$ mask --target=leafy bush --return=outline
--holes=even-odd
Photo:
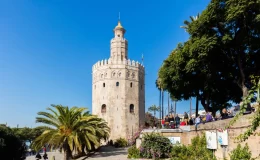
[[[171,160],[187,160],[185,159],[194,160],[214,160],[217,158],[212,154],[214,153],[210,150],[206,148],[206,139],[205,135],[201,136],[202,137],[196,136],[196,137],[192,139],[192,144],[188,146],[180,145],[178,145],[174,146],[170,155],[171,156]]]
[[[230,158],[233,160],[239,160],[244,159],[249,160],[253,160],[253,158],[251,158],[251,150],[250,152],[248,145],[246,144],[243,148],[239,143],[237,147],[238,148],[235,148],[232,152],[231,150]]]
[[[185,160],[190,159],[190,155],[189,148],[187,146],[183,145],[175,145],[172,150],[170,154],[170,157],[172,157],[171,160]]]
[[[118,148],[119,147],[126,147],[128,144],[127,140],[123,138],[118,138],[120,139],[116,139],[115,143],[114,141],[114,146]]]
[[[141,156],[145,158],[154,158],[152,159],[161,158],[166,158],[168,157],[170,152],[171,152],[172,147],[171,143],[169,139],[156,133],[151,133],[153,134],[145,134],[140,148]]]
[[[7,159],[18,160],[25,159],[26,148],[25,143],[16,136],[10,128],[3,125],[0,125],[0,159],[4,159],[9,160]]]
[[[128,151],[128,157],[126,158],[132,158],[137,159],[135,158],[140,158],[140,151],[137,147],[136,149],[136,146],[133,146],[129,148]]]

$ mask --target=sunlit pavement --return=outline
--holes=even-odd
[[[100,150],[90,157],[82,157],[77,160],[85,160],[89,159],[94,160],[127,160],[127,148],[115,148],[111,146],[103,146],[105,147],[101,147]],[[63,160],[63,154],[57,151],[58,152],[47,152],[48,158],[48,160],[51,160],[52,156],[55,156],[55,160]],[[34,156],[30,156],[25,159],[27,160],[35,160],[35,154]],[[42,153],[41,155],[43,155]]]

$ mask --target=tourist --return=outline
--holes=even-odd
[[[185,112],[184,113],[184,119],[188,120],[189,118],[188,114]]]
[[[169,119],[168,115],[166,115],[165,120],[165,128],[169,128]]]
[[[180,116],[179,118],[178,113],[175,118],[176,128],[178,128],[180,124]]]
[[[194,123],[192,118],[190,118],[189,121],[189,125],[193,125]]]
[[[221,119],[227,119],[228,117],[228,113],[225,107],[223,110],[222,108]]]
[[[180,126],[186,126],[187,124],[186,119],[184,119],[180,124]]]
[[[173,130],[174,126],[174,117],[171,113],[169,118],[170,124],[170,128],[172,128]]]
[[[30,147],[28,150],[30,157],[32,155],[32,151]]]
[[[46,153],[46,147],[44,145],[43,152]]]
[[[200,115],[199,114],[195,120],[195,128],[197,131],[197,127],[201,122]]]
[[[163,118],[161,121],[162,128],[165,128],[165,120]]]
[[[206,122],[211,122],[213,120],[212,116],[210,112],[207,112],[206,117]]]

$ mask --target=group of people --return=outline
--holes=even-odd
[[[166,128],[170,129],[179,128],[179,126],[194,125],[196,129],[198,125],[202,123],[203,124],[214,121],[234,117],[236,113],[240,111],[240,105],[237,106],[233,108],[235,109],[231,110],[227,110],[226,108],[222,109],[221,113],[219,117],[213,116],[211,112],[206,112],[206,115],[199,115],[195,118],[189,117],[187,113],[185,112],[184,111],[184,116],[182,120],[178,115],[179,114],[176,114],[175,118],[173,114],[167,115],[166,116],[161,122],[162,126],[162,128]],[[248,103],[246,110],[243,114],[250,114],[250,113],[255,111],[255,109],[249,104]]]
[[[161,124],[162,124],[162,128],[171,128],[169,129],[179,128],[179,126],[193,125],[194,123],[193,124],[193,119],[189,118],[188,114],[185,111],[184,113],[184,117],[182,120],[178,115],[177,113],[175,117],[173,114],[166,115],[164,119],[162,119]]]
[[[173,114],[167,115],[165,117],[161,122],[162,126],[162,128],[172,129],[177,128],[179,128],[179,126],[194,125],[197,127],[200,123],[204,123],[208,122],[215,121],[215,119],[210,112],[206,112],[208,113],[204,116],[200,116],[199,114],[196,118],[189,117],[189,116],[185,111],[184,114],[183,118],[180,118],[177,113],[175,117],[174,116]]]

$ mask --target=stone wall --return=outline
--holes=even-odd
[[[181,144],[187,145],[191,144],[191,139],[198,135],[202,134],[206,131],[216,131],[216,129],[222,129],[229,123],[231,119],[225,119],[227,120],[222,120],[199,125],[197,131],[196,131],[194,126],[191,126],[191,131],[189,132],[170,132],[168,131],[166,132],[162,130],[160,133],[165,136],[168,137],[180,137],[181,139]],[[250,118],[253,114],[249,115],[245,115],[240,118],[228,131],[229,145],[225,148],[221,148],[221,146],[218,146],[218,148],[215,152],[216,157],[219,159],[223,159],[224,154],[228,160],[229,158],[229,154],[233,149],[237,147],[238,143],[235,142],[234,138],[241,134],[242,133],[249,127],[251,123]],[[240,144],[245,145],[247,142],[253,157],[256,157],[260,155],[260,136],[250,136],[248,140]],[[258,128],[257,132],[260,132],[260,129]]]

